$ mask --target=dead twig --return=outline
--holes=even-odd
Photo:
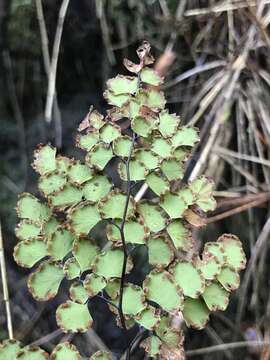
[[[202,8],[186,10],[183,17],[201,16],[203,15],[216,14],[224,12],[239,10],[239,9],[251,7],[257,7],[257,2],[255,1],[238,1],[240,2],[228,3],[230,4],[225,4],[214,6],[210,8]],[[270,0],[264,0],[266,1],[262,1],[265,5],[270,4]]]
[[[0,222],[0,255],[1,275],[3,291],[3,299],[5,303],[6,310],[7,324],[9,339],[13,339],[13,329],[11,311],[9,298],[8,285],[6,269],[4,251],[3,239],[2,235],[1,224]]]
[[[263,347],[269,345],[269,341],[242,341],[240,342],[227,343],[207,347],[199,349],[186,351],[186,356],[189,357],[217,352],[224,351],[230,349],[234,349],[248,347]]]
[[[260,205],[268,201],[269,201],[270,197],[268,194],[268,197],[262,199],[260,198],[256,200],[249,202],[246,204],[235,208],[224,212],[220,214],[213,216],[207,219],[206,220],[206,224],[207,224],[219,221],[226,218],[237,214],[252,208],[256,206]]]
[[[48,123],[51,123],[53,101],[55,94],[55,90],[57,70],[58,61],[63,29],[64,21],[66,16],[67,10],[69,4],[69,0],[63,0],[60,8],[54,42],[51,62],[49,74],[49,80],[47,94],[45,110],[45,118]]]
[[[49,52],[48,39],[47,31],[45,21],[43,9],[42,4],[42,0],[36,0],[36,7],[41,39],[41,44],[44,66],[45,70],[48,80],[48,84],[50,80],[50,72],[51,64]],[[57,147],[60,148],[62,145],[62,127],[61,114],[58,103],[56,90],[55,89],[53,100],[53,108],[56,127],[56,138],[55,142]]]
[[[242,289],[239,297],[239,301],[236,319],[236,325],[235,329],[237,330],[239,327],[242,316],[247,299],[247,293],[249,282],[257,262],[259,254],[261,253],[261,250],[264,245],[269,238],[270,230],[270,216],[265,223],[265,224],[258,238],[254,247],[253,247],[251,256],[247,265],[247,269],[245,272],[241,288]]]

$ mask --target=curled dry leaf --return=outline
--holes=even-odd
[[[199,214],[199,212],[193,209],[189,208],[184,212],[183,216],[186,221],[193,226],[197,227],[201,227],[206,225],[206,220],[204,215],[203,214]]]

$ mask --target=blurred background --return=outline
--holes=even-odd
[[[200,359],[270,359],[270,258],[269,254],[270,232],[269,204],[270,194],[270,1],[264,0],[95,0],[0,0],[0,212],[15,336],[26,344],[37,343],[49,351],[64,335],[57,329],[54,316],[56,306],[62,302],[61,296],[47,303],[36,303],[27,291],[26,278],[28,272],[14,264],[12,253],[16,240],[13,230],[17,223],[15,208],[18,194],[25,190],[37,194],[36,177],[31,166],[33,150],[38,143],[50,142],[58,147],[61,154],[82,157],[74,145],[76,130],[91,105],[104,113],[105,102],[102,97],[106,80],[120,72],[126,73],[122,63],[124,56],[136,61],[135,50],[142,40],[148,40],[166,78],[164,89],[170,111],[180,114],[184,125],[189,123],[199,127],[202,141],[195,149],[187,170],[187,179],[203,173],[214,179],[216,186],[217,211],[208,214],[208,227],[195,233],[199,248],[206,241],[213,241],[224,232],[232,232],[241,238],[249,261],[247,268],[242,274],[242,286],[232,296],[227,312],[213,314],[205,330],[195,331],[185,329],[185,346],[187,358]],[[120,354],[130,339],[125,339],[104,305],[97,301],[93,304],[96,315],[96,327],[89,334],[73,336],[73,341],[86,355],[99,348],[107,347]],[[45,114],[49,68],[58,58],[56,73],[56,97],[53,107],[51,122],[46,121]],[[2,293],[0,288],[0,340],[7,337],[5,311]],[[133,358],[144,359],[143,352],[138,351]],[[250,346],[248,342],[258,340],[258,346]],[[138,329],[130,329],[131,339]],[[56,47],[59,39],[59,54]]]

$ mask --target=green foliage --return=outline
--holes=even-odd
[[[184,303],[183,316],[185,321],[187,325],[188,326],[198,330],[204,328],[209,319],[209,316],[210,312],[204,302],[200,299],[196,299],[186,298],[186,299]]]
[[[19,352],[18,352],[16,357],[17,359],[30,360],[47,360],[48,358],[48,353],[36,346],[26,346]]]
[[[159,196],[169,191],[169,182],[165,179],[162,176],[160,172],[152,172],[146,176],[146,182],[149,187],[153,192]]]
[[[50,355],[39,347],[37,346],[23,346],[19,341],[15,340],[5,340],[0,343],[0,359],[2,360],[6,359],[9,360],[14,359],[35,360],[83,360],[77,348],[72,344],[68,342],[63,342],[57,345],[53,350]]]
[[[123,295],[123,313],[126,315],[133,315],[133,316],[141,312],[145,309],[146,305],[145,300],[145,296],[141,287],[128,283],[127,283],[124,288]]]
[[[170,313],[176,313],[182,309],[183,303],[183,298],[182,291],[177,285],[174,281],[173,277],[169,273],[165,271],[156,271],[151,272],[146,278],[143,285],[144,290],[146,294],[147,299],[153,301],[161,306],[165,310]]]
[[[15,340],[5,340],[1,343],[0,344],[0,359],[15,359],[16,355],[21,349],[21,344],[19,341]]]
[[[36,238],[36,239],[25,240],[20,242],[15,246],[14,251],[14,258],[17,263],[21,266],[23,267],[30,268],[37,262],[43,258],[48,254],[46,243],[40,238]]]
[[[162,344],[162,341],[156,336],[153,336],[149,337],[142,342],[141,347],[144,348],[145,352],[147,352],[148,353],[150,357],[156,357],[160,352]]]
[[[88,299],[88,295],[86,290],[81,282],[73,282],[69,290],[69,295],[71,300],[80,304],[84,304],[86,303]]]
[[[30,276],[28,282],[29,289],[35,299],[42,301],[51,299],[56,295],[63,278],[69,280],[69,300],[59,306],[56,312],[57,325],[65,332],[85,332],[92,326],[93,320],[87,305],[95,295],[109,301],[111,311],[116,314],[119,325],[128,328],[137,323],[150,332],[142,345],[150,357],[168,351],[182,345],[182,333],[171,326],[172,317],[181,312],[187,326],[202,329],[209,319],[210,312],[227,309],[230,292],[239,287],[239,273],[245,266],[245,257],[240,240],[233,235],[225,234],[215,242],[206,243],[201,255],[196,251],[192,237],[192,221],[188,220],[187,212],[206,212],[214,209],[216,204],[213,195],[214,183],[202,176],[186,184],[182,184],[185,172],[185,161],[189,158],[191,149],[199,140],[197,128],[180,126],[180,118],[164,109],[165,103],[164,94],[157,88],[164,80],[149,66],[154,61],[145,42],[138,52],[140,64],[135,64],[125,61],[127,69],[137,76],[119,75],[108,81],[104,97],[112,107],[105,117],[92,108],[80,128],[75,144],[86,152],[85,162],[59,156],[51,145],[39,145],[34,154],[34,168],[40,176],[38,186],[45,202],[25,192],[19,197],[17,210],[20,221],[15,231],[19,241],[14,250],[14,258],[19,265],[30,268],[40,262]],[[147,262],[144,267],[148,272],[144,280],[133,285],[123,277],[130,272],[139,255],[133,256],[133,249],[147,252]],[[73,346],[63,342],[53,350],[52,359],[81,359],[80,355]],[[151,190],[148,198],[135,202],[134,187],[144,180]],[[101,242],[92,235],[97,224],[105,226],[108,243],[101,249]],[[8,343],[0,347],[0,352],[15,353],[20,349],[17,343]],[[119,176],[109,180],[105,167],[110,163],[114,164]],[[34,350],[24,349],[20,359],[35,359]],[[110,355],[97,352],[90,359],[111,359]],[[122,129],[119,120],[124,118],[128,129]]]
[[[112,360],[112,355],[107,352],[103,351],[99,351],[95,353],[91,356],[90,360]]]
[[[99,254],[98,254],[95,259],[95,263],[93,269],[94,273],[95,273],[108,279],[116,277],[120,278],[122,273],[122,265],[124,257],[124,256],[123,252],[121,248],[112,248],[107,251]]]
[[[74,241],[73,246],[72,252],[80,267],[81,271],[82,272],[91,269],[92,265],[93,262],[95,258],[99,251],[98,247],[95,244],[93,239],[89,238],[85,238],[79,237]]]
[[[205,280],[200,272],[192,262],[184,261],[180,261],[175,263],[171,266],[170,270],[172,273],[176,283],[178,284],[183,291],[183,294],[188,297],[194,298],[198,298],[203,292],[205,287]]]
[[[28,287],[33,296],[37,300],[42,301],[49,300],[54,297],[55,297],[58,291],[60,284],[64,277],[63,271],[60,265],[51,261],[46,261],[41,263],[39,267],[29,276],[28,283]]]
[[[65,332],[86,332],[92,325],[93,321],[86,304],[81,304],[68,300],[67,302],[60,305],[57,309],[56,314],[56,318],[58,326]]]
[[[81,360],[82,358],[79,353],[76,347],[73,345],[67,342],[62,342],[56,346],[51,354],[50,359],[55,360]]]
[[[163,216],[162,211],[160,207],[151,203],[147,201],[139,203],[137,209],[139,213],[145,221],[145,225],[149,228],[151,232],[156,233],[165,228],[166,222],[165,216]]]
[[[93,297],[99,293],[105,288],[107,283],[104,277],[98,275],[94,273],[92,273],[87,275],[83,283],[83,285],[88,295],[88,297]]]
[[[153,330],[160,321],[160,317],[156,308],[150,305],[146,305],[148,306],[142,310],[135,318],[137,323],[138,323],[145,328],[149,330]]]
[[[65,275],[68,280],[71,280],[79,276],[81,271],[80,265],[76,259],[77,258],[71,257],[64,263],[63,270]]]

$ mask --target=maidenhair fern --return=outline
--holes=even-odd
[[[172,318],[181,315],[189,328],[202,329],[207,323],[210,313],[219,310],[224,311],[228,305],[230,293],[239,286],[239,273],[245,266],[245,256],[238,238],[229,234],[223,235],[215,242],[206,243],[202,253],[194,255],[194,242],[192,238],[192,214],[198,208],[202,213],[214,209],[216,204],[212,194],[214,184],[204,176],[187,183],[182,182],[191,148],[199,141],[198,129],[181,125],[180,117],[164,109],[165,97],[158,87],[164,81],[150,66],[153,62],[149,45],[145,42],[137,51],[140,61],[137,65],[125,59],[124,65],[134,76],[119,75],[108,81],[104,96],[111,107],[104,116],[92,109],[79,128],[76,145],[86,153],[84,162],[57,155],[56,149],[50,145],[41,145],[35,150],[33,167],[40,176],[38,183],[41,199],[24,192],[18,199],[17,211],[20,221],[15,232],[19,241],[14,250],[14,258],[20,266],[34,269],[28,279],[29,290],[36,300],[43,301],[56,297],[64,277],[69,281],[69,299],[56,309],[56,323],[65,332],[86,332],[94,323],[88,305],[93,297],[98,296],[106,302],[122,328],[128,329],[137,323],[144,329],[141,345],[152,358],[168,349],[174,350],[182,346],[182,331],[171,326]],[[4,341],[0,348],[0,359],[47,359],[47,354],[39,348],[23,347],[16,341]],[[139,247],[147,249],[149,271],[143,282],[134,284],[126,280],[126,274],[131,272],[135,262],[132,252]],[[49,357],[58,360],[81,359],[77,349],[70,343],[59,343]],[[101,248],[101,242],[95,240],[92,229],[100,223],[106,228],[107,244]],[[139,199],[135,195],[136,183],[146,184],[150,190],[146,199]],[[109,167],[112,162],[116,164],[119,178],[113,181],[104,169]],[[112,359],[111,355],[100,352],[93,355],[90,359]],[[130,358],[130,348],[126,353],[126,359]]]

